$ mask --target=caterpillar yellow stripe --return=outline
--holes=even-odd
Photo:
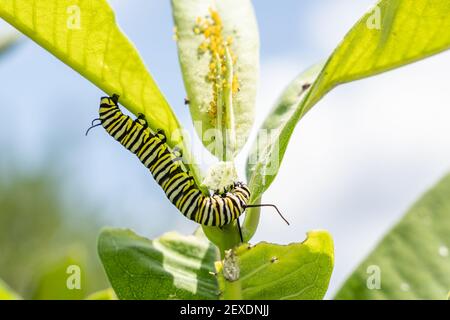
[[[118,95],[101,98],[99,113],[99,121],[108,134],[137,156],[144,165],[149,169],[157,183],[161,186],[167,197],[178,209],[187,218],[203,225],[220,227],[229,224],[243,214],[248,205],[250,194],[249,188],[243,182],[235,182],[224,195],[217,192],[211,195],[205,195],[199,188],[191,174],[183,163],[180,151],[171,149],[166,143],[166,137],[162,131],[152,132],[148,126],[143,114],[134,120],[122,113],[118,105]]]

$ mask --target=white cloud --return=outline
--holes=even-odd
[[[303,34],[307,29],[309,37],[308,39],[310,43],[327,52],[331,52],[360,17],[372,7],[377,2],[372,0],[348,1],[350,0],[326,0],[312,3],[309,11],[306,20],[299,19],[299,32]]]

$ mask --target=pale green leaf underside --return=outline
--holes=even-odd
[[[233,72],[239,77],[240,91],[233,96],[234,129],[236,137],[236,151],[240,150],[247,140],[254,118],[255,97],[259,74],[259,40],[258,29],[252,5],[250,0],[172,0],[173,14],[177,32],[177,41],[179,58],[185,86],[190,103],[190,109],[196,130],[205,146],[216,154],[213,149],[214,145],[211,135],[206,134],[208,129],[217,128],[215,122],[211,122],[211,118],[207,112],[209,103],[212,99],[212,91],[211,84],[206,78],[208,73],[211,56],[208,52],[204,54],[199,54],[198,48],[204,39],[203,35],[194,34],[194,29],[197,16],[202,18],[209,15],[209,8],[216,10],[220,14],[223,24],[223,34],[225,39],[228,35],[233,38],[232,49],[238,58]]]
[[[214,269],[214,262],[217,258],[216,248],[203,237],[195,236],[183,236],[174,232],[168,233],[157,239],[151,240],[141,237],[129,230],[119,229],[104,229],[100,235],[98,245],[99,254],[111,284],[118,297],[122,299],[217,299],[217,280],[210,274]]]
[[[0,17],[5,20],[94,84],[109,95],[115,93],[120,95],[119,103],[136,115],[140,113],[144,114],[152,130],[163,129],[167,136],[168,144],[186,149],[182,137],[179,123],[168,103],[145,66],[137,50],[120,29],[115,20],[115,15],[106,0],[57,0],[53,1],[43,0],[1,0],[0,5]],[[201,182],[198,170],[195,165],[190,165],[197,182]],[[194,163],[188,150],[184,150],[184,156],[188,163]],[[100,99],[92,103],[93,110],[97,110]]]
[[[450,175],[447,175],[434,187],[425,194],[406,214],[401,220],[381,241],[372,253],[368,256],[348,279],[338,293],[335,299],[446,299],[450,290]],[[374,268],[369,266],[377,266],[380,272],[381,288],[377,289],[374,277]]]
[[[301,76],[293,82],[283,94],[279,102],[263,124],[262,129],[273,129],[273,144],[264,144],[259,148],[254,144],[253,151],[249,157],[248,174],[250,181],[253,181],[252,189],[255,200],[267,189],[276,175],[292,133],[299,120],[330,90],[339,84],[359,79],[380,73],[435,54],[449,48],[450,44],[450,1],[444,0],[383,0],[378,3],[380,15],[380,29],[374,28],[373,20],[378,11],[373,10],[364,15],[350,31],[325,64],[322,70],[309,71],[307,76],[312,85],[307,94],[302,94],[304,82]],[[264,177],[253,177],[252,168],[256,175],[267,175]],[[296,93],[303,96],[296,99]],[[257,150],[258,157],[254,156]]]
[[[327,231],[310,231],[305,242],[286,245],[279,245],[262,242],[248,248],[247,244],[236,249],[240,270],[241,299],[285,300],[290,299],[322,299],[326,293],[333,268],[334,258],[333,240]],[[220,275],[219,282],[223,291],[227,287],[226,280]]]
[[[0,300],[16,300],[21,299],[19,295],[14,292],[9,286],[0,279]]]

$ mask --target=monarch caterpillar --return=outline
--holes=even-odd
[[[86,134],[94,127],[101,125],[112,137],[137,156],[144,165],[149,169],[157,183],[161,186],[167,197],[184,216],[202,225],[221,227],[230,223],[239,218],[248,207],[273,206],[281,214],[274,205],[265,204],[249,205],[250,191],[246,184],[237,181],[223,193],[215,192],[211,195],[206,195],[201,191],[193,177],[182,161],[182,155],[180,150],[176,148],[171,149],[166,143],[166,138],[162,129],[154,132],[148,127],[145,117],[141,114],[134,120],[120,111],[118,104],[119,96],[115,94],[111,97],[102,97],[99,110],[99,118],[93,120],[91,127],[87,130]],[[94,124],[97,119],[100,123]]]

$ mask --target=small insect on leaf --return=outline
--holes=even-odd
[[[239,279],[240,271],[240,269],[238,263],[238,259],[233,249],[232,249],[225,251],[225,257],[223,263],[223,275],[226,280],[231,281],[235,281]]]

